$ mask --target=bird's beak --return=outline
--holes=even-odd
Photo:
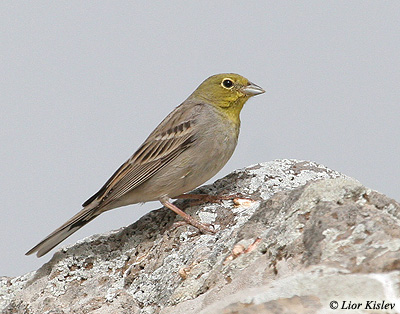
[[[241,89],[242,92],[246,95],[250,97],[253,96],[261,94],[265,92],[265,90],[259,86],[253,83],[249,82],[249,84]]]

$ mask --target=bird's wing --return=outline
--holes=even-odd
[[[195,106],[185,106],[181,105],[168,115],[150,135],[140,147],[111,177],[100,190],[83,204],[84,207],[90,204],[95,200],[99,201],[98,207],[102,208],[138,186],[153,176],[193,144],[196,139],[194,132],[196,117],[200,109]]]

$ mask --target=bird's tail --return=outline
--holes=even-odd
[[[25,255],[30,255],[37,251],[37,257],[41,257],[47,253],[57,245],[78,230],[89,222],[95,218],[102,212],[98,210],[98,207],[93,207],[91,208],[84,208],[65,223],[50,234],[38,244],[28,251]]]

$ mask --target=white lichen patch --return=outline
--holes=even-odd
[[[199,211],[198,214],[199,217],[201,222],[208,224],[213,224],[218,215],[217,213],[214,213],[206,211]]]
[[[256,211],[259,207],[260,202],[252,202],[250,206],[242,207],[241,206],[237,207],[232,207],[232,212],[236,214],[235,217],[235,221],[236,225],[241,226],[248,221],[249,217],[251,217]]]
[[[28,281],[32,279],[36,272],[34,271],[21,276],[13,278],[5,277],[0,277],[0,309],[1,309],[5,308],[8,303],[15,297],[16,293],[22,290],[25,286]]]
[[[267,199],[277,192],[291,189],[305,185],[307,182],[338,177],[346,178],[346,176],[336,171],[331,170],[326,167],[313,162],[304,161],[300,162],[292,159],[282,159],[250,166],[243,169],[236,170],[235,173],[246,172],[251,179],[246,181],[241,186],[246,193],[251,194],[258,192],[262,199]],[[301,168],[297,166],[301,163]]]

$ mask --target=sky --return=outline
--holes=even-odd
[[[56,250],[39,259],[23,254],[81,209],[81,204],[99,189],[112,174],[140,145],[148,135],[169,112],[183,101],[205,78],[216,73],[231,72],[239,73],[265,89],[266,93],[248,101],[241,114],[242,126],[238,145],[232,159],[209,183],[239,168],[257,163],[286,158],[314,161],[357,179],[366,186],[399,200],[400,110],[400,1],[307,1],[36,1],[31,2],[1,1],[0,6],[0,102],[1,106],[0,127],[1,163],[0,276],[17,276],[36,269],[49,260]],[[160,208],[160,203],[153,202],[143,205],[132,205],[103,214],[57,247],[72,244],[85,237],[130,225],[150,210]]]

